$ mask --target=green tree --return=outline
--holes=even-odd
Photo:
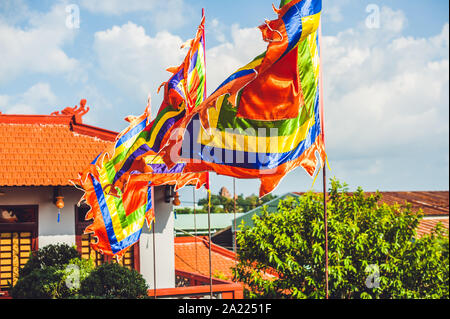
[[[347,193],[346,185],[341,185],[337,180],[332,180],[327,204],[328,216],[329,251],[329,292],[331,298],[449,298],[449,252],[448,231],[439,225],[431,234],[418,238],[416,234],[416,229],[423,215],[412,211],[410,206],[378,204],[381,197],[379,193],[368,197],[361,189],[352,194]],[[325,298],[324,277],[324,268],[325,257],[324,244],[323,197],[319,194],[308,193],[298,199],[290,198],[280,202],[277,213],[270,214],[266,211],[259,217],[255,215],[253,228],[246,228],[237,235],[237,243],[241,249],[238,256],[239,262],[234,272],[238,280],[246,284],[246,295],[251,298]],[[278,277],[271,278],[267,273],[276,273]]]
[[[245,198],[242,193],[236,197],[236,212],[246,212],[264,204],[271,200],[276,198],[277,196],[270,194],[260,199],[255,195],[251,195]],[[233,213],[235,204],[233,198],[228,198],[220,195],[212,194],[211,197],[211,213]],[[196,213],[202,214],[208,212],[208,198],[200,198],[197,203]],[[175,209],[176,214],[193,214],[193,209],[189,207],[183,207]]]

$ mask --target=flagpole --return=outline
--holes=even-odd
[[[328,299],[329,297],[329,280],[328,275],[329,273],[328,268],[329,264],[328,259],[328,227],[327,204],[327,199],[326,176],[326,166],[324,161],[323,164],[323,196],[324,218],[325,246],[325,298]],[[322,48],[322,23],[320,20],[319,25],[319,59],[320,63],[319,74],[319,97],[320,109],[321,129],[321,133],[323,141],[323,147],[325,148],[324,120],[323,99],[323,77]]]
[[[234,176],[233,179],[233,192],[234,210],[234,233],[233,237],[234,243],[235,261],[235,269],[237,266],[237,249],[236,230],[236,184]],[[237,278],[235,278],[235,282],[237,283]]]
[[[324,216],[324,220],[325,242],[325,298],[328,299],[329,297],[329,288],[328,269],[328,230],[327,223],[328,225],[327,214],[327,200],[326,179],[326,171],[325,166],[324,164],[323,171],[323,196]]]
[[[153,221],[152,233],[153,251],[153,266],[154,284],[154,299],[157,299],[156,282],[156,262],[155,243],[155,218]]]
[[[209,240],[208,238],[209,252],[209,267],[210,295],[210,299],[214,298],[213,297],[212,270],[212,257],[211,236],[211,226],[210,221],[211,215],[210,217],[211,211],[211,194],[209,180],[209,171],[208,174],[208,181],[207,185],[208,195],[208,234]],[[205,78],[206,76],[206,45],[205,30],[203,27],[203,36],[205,43],[204,49],[205,65]],[[202,8],[202,20],[205,16],[205,10],[206,9]],[[204,93],[206,96],[206,78],[205,81],[205,89]],[[205,23],[206,25],[206,20]]]
[[[211,300],[213,297],[212,278],[212,261],[211,242],[211,228],[210,224],[211,206],[211,192],[209,188],[208,189],[208,234],[209,254],[209,266],[210,292],[210,296]],[[208,178],[209,180],[209,175]]]
[[[193,200],[194,204],[193,208],[194,218],[194,231],[195,253],[195,270],[198,271],[197,246],[197,233],[196,214],[196,202],[195,189],[195,185],[193,188]]]

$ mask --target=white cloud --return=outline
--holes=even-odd
[[[171,75],[164,70],[171,66],[180,65],[187,51],[178,49],[185,40],[166,31],[159,32],[153,37],[146,34],[144,28],[128,21],[127,25],[115,26],[110,29],[95,33],[94,50],[97,56],[101,74],[113,84],[144,104],[149,92],[153,95],[154,112],[158,106],[157,102],[161,98],[161,94],[155,98],[155,93],[160,84],[168,80]],[[260,31],[256,28],[246,29],[234,24],[231,28],[231,40],[207,50],[206,58],[207,63],[208,91],[212,91],[233,72],[250,61],[265,50],[267,44],[262,41]]]
[[[206,61],[207,65],[208,85],[208,91],[211,92],[227,78],[231,74],[248,63],[254,58],[265,51],[267,47],[267,43],[262,40],[261,31],[257,28],[241,28],[236,24],[231,26],[231,40],[224,42],[217,46],[207,50]]]
[[[336,160],[340,171],[357,179],[358,171],[348,165],[360,161],[365,163],[364,176],[369,177],[373,173],[386,175],[393,158],[406,158],[404,170],[419,170],[431,161],[445,162],[444,157],[448,158],[448,108],[449,88],[448,24],[444,25],[441,32],[436,36],[425,38],[405,36],[401,33],[408,22],[403,12],[384,7],[381,10],[381,24],[379,29],[369,29],[362,26],[344,31],[334,36],[324,36],[323,41],[323,54],[326,131],[328,151],[331,160]],[[403,178],[413,178],[405,173]],[[397,170],[402,167],[396,164]]]
[[[57,102],[57,98],[51,89],[50,85],[47,83],[39,82],[20,94],[14,95],[0,95],[0,111],[5,114],[36,114],[39,110],[52,108]]]
[[[209,36],[210,31],[212,35],[218,42],[222,43],[226,41],[225,29],[225,25],[220,22],[217,18],[213,18],[210,23],[209,28],[206,29],[206,35]]]
[[[94,50],[97,56],[100,69],[99,72],[114,85],[123,90],[138,101],[142,101],[144,106],[149,93],[155,94],[157,89],[161,83],[169,79],[170,74],[164,70],[169,67],[179,65],[184,57],[186,51],[179,49],[184,42],[181,38],[166,31],[160,32],[153,37],[147,35],[143,27],[138,26],[130,22],[122,26],[115,26],[110,29],[95,33]]]
[[[380,14],[380,27],[384,30],[388,32],[399,33],[406,27],[407,23],[407,19],[403,11],[399,10],[394,10],[388,7],[382,6]]]
[[[323,0],[323,18],[325,19],[329,18],[332,22],[341,22],[343,19],[342,9],[348,2],[348,0],[332,1],[327,0]]]
[[[70,42],[73,38],[75,31],[67,28],[65,25],[66,13],[64,4],[59,4],[52,7],[50,11],[43,14],[37,13],[29,14],[28,27],[17,27],[6,23],[0,16],[0,83],[12,80],[20,75],[34,72],[44,74],[64,74],[69,78],[77,71],[79,64],[77,60],[68,56],[62,48],[64,44]]]

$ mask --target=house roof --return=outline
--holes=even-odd
[[[209,252],[208,237],[175,237],[175,269],[199,274],[209,276]],[[213,277],[218,277],[221,279],[232,280],[233,277],[231,268],[235,266],[236,260],[235,253],[212,243],[211,248],[211,265]]]
[[[12,115],[0,113],[0,186],[63,186],[70,185],[69,179],[75,179],[82,170],[101,152],[115,140],[118,133],[82,123],[82,116],[89,111],[89,107],[85,108],[86,100],[81,100],[79,106],[66,108],[60,112],[55,112],[50,115]]]
[[[442,223],[442,226],[448,230],[449,228],[449,219],[450,218],[446,217],[439,218],[431,218],[427,219],[427,218],[421,220],[416,230],[417,234],[417,237],[421,237],[427,234],[430,234],[435,227],[436,227],[438,223]]]
[[[419,236],[423,235],[425,231],[430,232],[432,228],[431,225],[435,225],[442,219],[444,227],[449,228],[449,191],[405,191],[403,192],[380,192],[382,196],[380,203],[385,203],[389,205],[392,205],[396,203],[401,205],[407,202],[412,205],[412,210],[418,212],[416,211],[422,210],[425,217],[422,221],[417,231]],[[246,226],[253,227],[253,222],[252,218],[254,214],[260,215],[262,212],[263,206],[267,206],[267,212],[276,212],[279,201],[284,199],[289,196],[294,197],[301,196],[306,193],[296,192],[285,194],[272,200],[263,205],[256,208],[237,218],[236,223],[237,227],[239,230],[242,220]],[[375,194],[374,192],[364,192],[367,196]],[[234,222],[231,226],[234,233]]]
[[[449,191],[383,191],[379,193],[383,196],[382,197],[379,203],[385,203],[389,205],[397,204],[402,205],[406,202],[410,204],[413,211],[422,210],[425,216],[449,216]],[[365,192],[366,196],[374,195],[376,192]],[[293,194],[302,195],[306,193],[296,192]]]
[[[253,227],[253,222],[252,218],[255,214],[259,215],[263,212],[263,207],[266,207],[268,212],[271,213],[276,212],[278,207],[278,203],[282,200],[286,199],[288,197],[298,197],[302,194],[292,193],[287,193],[269,201],[264,204],[253,209],[247,212],[236,218],[236,226],[239,230],[243,221],[246,226]],[[232,219],[231,226],[232,232],[234,232],[234,219]]]
[[[190,232],[196,229],[199,231],[203,231],[208,229],[208,214],[200,213],[202,214],[176,214],[174,222],[175,229]],[[234,214],[230,213],[215,213],[210,215],[210,226],[212,230],[222,229],[226,228],[230,226],[234,219]],[[243,213],[236,213],[237,218],[245,214]]]

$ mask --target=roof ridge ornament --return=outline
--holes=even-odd
[[[82,118],[85,114],[89,112],[90,108],[86,104],[87,100],[85,99],[81,99],[79,104],[81,104],[79,106],[71,107],[67,107],[65,108],[61,111],[56,111],[50,114],[52,116],[63,115],[70,116],[74,116],[75,118],[75,122],[80,123],[82,123]]]

